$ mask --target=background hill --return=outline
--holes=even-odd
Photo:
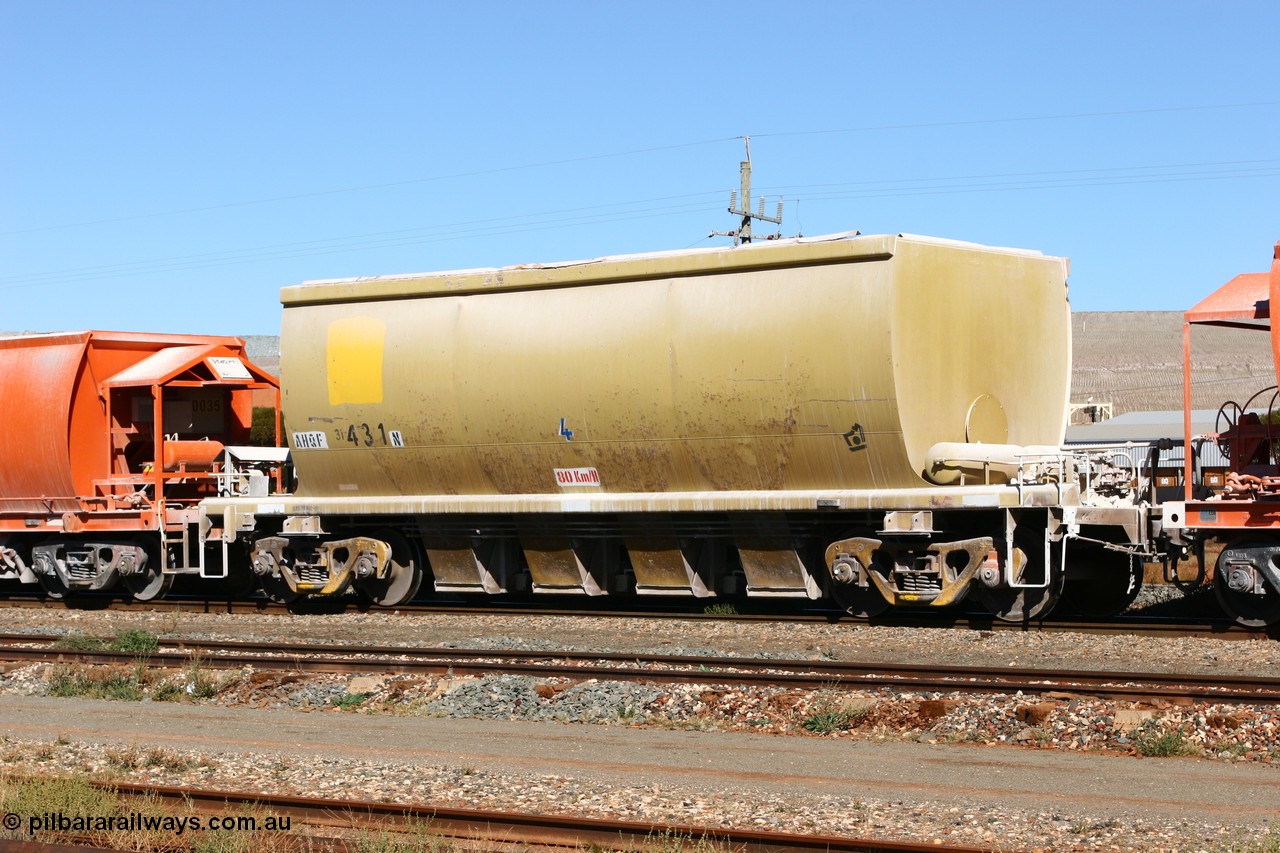
[[[1073,351],[1072,402],[1112,403],[1116,415],[1129,411],[1182,409],[1182,313],[1168,310],[1164,312],[1078,312],[1073,315]],[[1227,399],[1243,403],[1257,391],[1275,384],[1268,334],[1243,330],[1200,327],[1192,333],[1193,375],[1193,408],[1215,409]],[[274,336],[246,336],[249,357],[269,372],[279,375],[279,339]],[[1027,347],[1036,346],[1035,340],[1027,340]]]
[[[1131,411],[1158,410],[1182,410],[1182,313],[1169,312],[1080,312],[1073,314],[1073,349],[1072,402],[1112,403],[1116,415]],[[1193,408],[1214,409],[1229,399],[1243,404],[1252,394],[1276,383],[1271,363],[1270,340],[1266,333],[1201,326],[1192,331],[1193,379]],[[279,369],[278,339],[274,337],[247,338],[250,357],[272,373]]]
[[[1127,411],[1181,410],[1183,393],[1182,312],[1081,312],[1073,315],[1073,368],[1071,401],[1111,402],[1117,415]],[[1228,399],[1243,404],[1254,393],[1276,384],[1270,349],[1270,337],[1264,332],[1213,327],[1199,327],[1192,329],[1193,385],[1193,409],[1215,409]]]

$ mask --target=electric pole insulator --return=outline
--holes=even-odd
[[[713,231],[710,236],[733,236],[735,245],[752,242],[752,219],[759,220],[776,224],[781,224],[783,203],[779,198],[776,216],[765,216],[765,199],[762,195],[758,201],[757,212],[751,212],[751,172],[750,137],[744,137],[747,158],[740,163],[741,196],[737,190],[731,191],[728,212],[742,218],[739,227],[733,231]]]

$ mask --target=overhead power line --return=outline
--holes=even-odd
[[[550,160],[399,180],[319,190],[222,203],[31,227],[0,232],[0,237],[174,216],[301,200],[403,186],[632,156],[717,144],[743,139],[741,135]],[[1251,102],[1037,115],[930,122],[875,125],[802,131],[758,132],[749,135],[759,138],[774,138],[829,135],[1068,120],[1280,106],[1280,101],[1256,101]]]
[[[288,256],[303,255],[342,243],[384,241],[391,245],[396,238],[405,238],[409,243],[416,242],[413,238],[427,236],[423,232],[440,232],[438,237],[453,237],[477,226],[486,226],[488,230],[519,231],[519,222],[530,218],[581,214],[580,219],[590,219],[593,214],[600,221],[610,221],[609,209],[638,204],[647,205],[666,203],[660,210],[671,210],[689,206],[688,201],[672,206],[672,202],[704,197],[708,198],[719,192],[705,191],[698,193],[643,199],[635,201],[569,208],[530,214],[522,214],[350,235],[335,237],[165,257],[157,259],[73,268],[32,275],[0,276],[0,284],[43,277],[57,277],[125,271],[152,264],[174,264],[212,259],[225,259],[229,256],[242,256],[248,259],[261,259],[268,253],[291,252]],[[562,224],[571,220],[564,218],[550,221]]]
[[[566,216],[517,225],[505,224],[498,220],[483,220],[467,225],[446,225],[304,242],[279,246],[182,256],[154,261],[118,264],[103,268],[89,268],[44,274],[0,280],[0,290],[56,285],[221,267],[242,264],[391,248],[502,234],[524,233],[578,225],[625,221],[666,216],[676,211],[706,208],[707,203],[684,203],[586,216]]]
[[[807,194],[804,198],[810,202],[835,200],[944,195],[970,193],[1125,186],[1143,184],[1165,184],[1198,181],[1280,177],[1280,166],[1274,168],[1222,173],[1192,173],[1157,176],[1118,176],[1107,179],[1101,178],[1074,180],[941,185],[925,187],[906,187]]]
[[[1134,165],[1083,169],[940,176],[921,178],[904,178],[869,180],[853,182],[811,184],[770,187],[773,192],[798,193],[803,190],[851,187],[882,187],[888,185],[895,185],[944,181],[962,181],[1007,178],[1039,178],[1063,175],[1068,176],[1102,175],[1107,173],[1144,172],[1163,170],[1242,166],[1253,168],[1280,164],[1280,158],[1265,159]]]
[[[449,174],[354,186],[194,207],[44,226],[1,232],[0,236],[6,236],[179,215],[298,200],[440,181],[540,168],[694,147],[733,141],[738,137],[725,138],[684,143],[531,163],[496,167]]]
[[[527,233],[556,227],[581,226],[662,216],[685,211],[718,209],[723,190],[711,191],[586,207],[572,208],[278,244],[242,248],[23,275],[0,276],[0,289],[13,289],[201,269],[295,258],[383,249],[502,234]],[[1114,167],[1080,170],[894,179],[849,183],[815,184],[768,189],[772,195],[783,191],[794,200],[814,202],[846,199],[1083,188],[1198,181],[1280,177],[1280,159]]]
[[[1280,106],[1280,101],[1258,101],[1242,103],[1120,110],[1055,114],[1002,118],[994,118],[886,125],[875,125],[836,129],[763,133],[752,133],[753,137],[760,138],[862,133],[898,130],[933,129],[937,128],[1092,118],[1117,117],[1137,115],[1234,109],[1264,106]]]

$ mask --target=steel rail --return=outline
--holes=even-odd
[[[112,596],[82,599],[69,603],[28,593],[0,594],[0,608],[12,607],[21,610],[105,610],[143,612],[235,613],[239,615],[262,613],[303,617],[353,612],[389,616],[529,616],[567,619],[638,619],[737,622],[789,622],[801,625],[869,625],[875,628],[923,628],[986,631],[1013,631],[1025,634],[1080,634],[1129,635],[1133,637],[1190,637],[1235,640],[1280,639],[1280,624],[1251,629],[1227,619],[1121,616],[1105,621],[1058,620],[1051,617],[1031,622],[1004,622],[986,614],[903,612],[863,619],[835,611],[813,611],[797,613],[714,613],[674,610],[598,610],[588,607],[547,607],[489,602],[473,606],[454,603],[413,603],[390,608],[372,607],[338,599],[332,601],[298,602],[288,605],[257,599],[167,598],[163,601],[131,602]]]
[[[86,845],[88,844],[44,842],[28,840],[2,839],[0,843],[0,847],[7,853],[119,853],[118,849]]]
[[[789,660],[753,658],[545,651],[531,652],[467,649],[171,640],[160,644],[181,650],[142,654],[114,651],[63,649],[15,644],[49,643],[61,638],[45,635],[0,634],[0,660],[113,664],[131,664],[143,658],[149,665],[182,668],[197,660],[205,667],[312,672],[459,675],[516,674],[577,679],[602,679],[664,683],[699,683],[819,689],[832,686],[954,692],[1025,693],[1066,692],[1129,699],[1181,699],[1232,702],[1280,702],[1280,678],[1172,673],[1124,672],[882,663],[878,662]]]
[[[962,853],[978,853],[992,848],[763,831],[558,815],[436,807],[425,804],[403,804],[375,801],[316,798],[111,782],[93,783],[127,796],[217,812],[258,807],[278,817],[287,815],[311,826],[350,828],[425,827],[426,832],[466,842],[481,841],[530,844],[546,847],[588,847],[599,850],[669,850],[674,845],[689,848],[712,845],[734,853],[917,853],[938,849]]]
[[[260,599],[169,598],[160,601],[130,602],[109,594],[96,597],[86,596],[69,603],[32,593],[9,593],[0,597],[0,609],[53,609],[112,610],[140,612],[181,612],[211,614],[263,614],[304,616],[317,614],[368,613],[391,616],[460,615],[497,615],[560,618],[599,618],[819,624],[869,625],[875,627],[930,628],[1019,633],[1074,633],[1254,640],[1280,639],[1280,624],[1261,628],[1247,628],[1225,618],[1118,617],[1103,621],[1062,620],[1051,617],[1025,623],[1003,622],[989,615],[911,612],[886,614],[868,620],[832,610],[766,613],[711,614],[695,611],[645,608],[632,610],[555,607],[489,602],[474,605],[421,602],[382,608],[342,599],[297,602],[287,605]]]

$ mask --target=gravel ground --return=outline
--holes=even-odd
[[[1208,760],[1274,768],[1280,791],[1280,707],[1244,705],[1119,703],[1068,695],[1004,696],[877,691],[740,689],[712,684],[659,686],[595,681],[572,682],[512,676],[432,679],[418,676],[304,677],[247,671],[196,675],[219,687],[206,704],[353,715],[398,714],[668,728],[875,741],[969,744],[1102,755],[1180,752]],[[716,792],[605,787],[569,777],[550,779],[488,773],[457,766],[403,768],[376,762],[292,762],[246,753],[152,755],[141,747],[132,753],[93,744],[12,741],[1,756],[8,767],[108,771],[135,779],[330,794],[354,777],[368,796],[511,808],[568,811],[684,822],[779,828],[1000,845],[1022,850],[1275,850],[1280,842],[1265,826],[1143,819],[1123,814],[1032,812],[992,803],[960,808],[927,800],[887,802],[861,796],[851,813],[849,797],[808,797],[780,804],[767,791],[735,800]],[[459,646],[474,648],[730,654],[784,658],[845,659],[1143,671],[1188,671],[1280,677],[1280,643],[925,629],[661,620],[618,620],[586,617],[543,619],[515,616],[274,616],[29,610],[6,612],[6,631],[107,635],[138,627],[169,637]],[[46,695],[54,666],[25,667],[0,676],[0,692]],[[1189,758],[1135,759],[1184,762]]]

